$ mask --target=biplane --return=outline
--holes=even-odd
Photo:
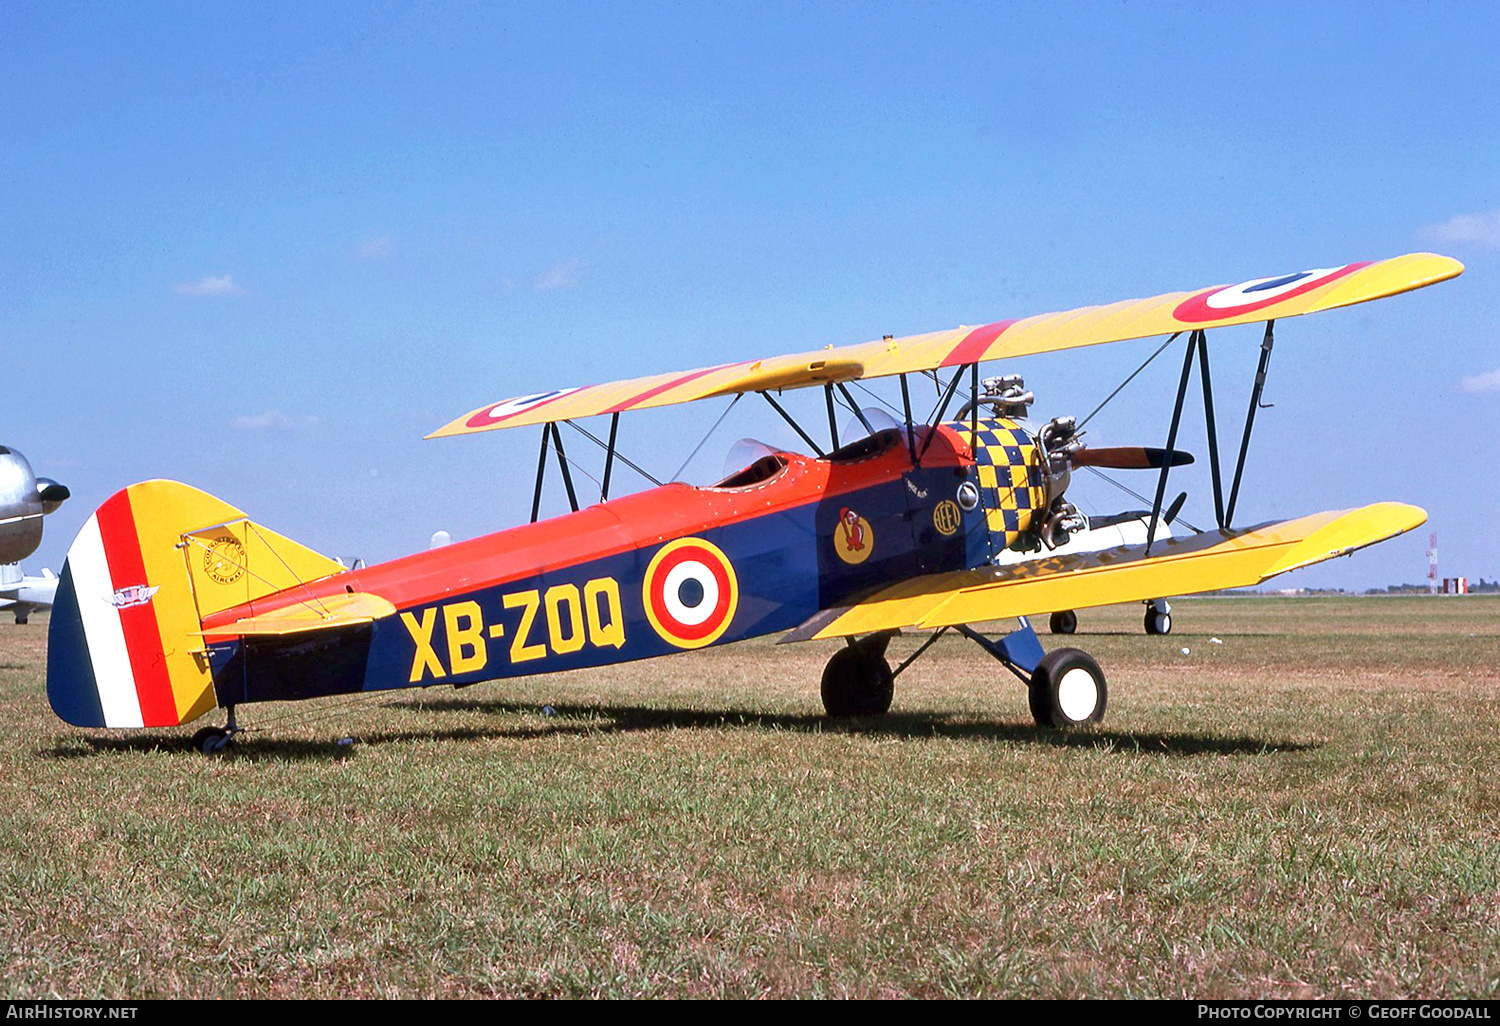
[[[503,399],[473,410],[430,434],[435,439],[532,425],[542,428],[531,523],[353,571],[251,520],[237,508],[190,486],[156,479],[119,490],[90,517],[66,556],[50,625],[47,688],[52,708],[66,722],[83,727],[171,727],[223,708],[226,724],[203,727],[193,741],[203,751],[218,751],[239,729],[235,711],[246,704],[429,686],[463,687],[500,678],[603,666],[776,634],[785,642],[844,639],[822,672],[821,697],[830,716],[876,716],[888,710],[897,676],[950,629],[977,642],[1025,685],[1036,723],[1058,728],[1099,722],[1106,710],[1107,680],[1097,661],[1076,647],[1045,651],[1028,617],[1240,586],[1353,551],[1421,525],[1425,511],[1393,501],[1244,527],[1233,524],[1242,474],[1279,320],[1403,293],[1457,276],[1463,265],[1445,256],[1410,254],[1063,312]],[[1032,396],[1017,377],[980,377],[986,361],[1154,336],[1185,341],[1181,375],[1164,448],[1091,449],[1074,418],[1031,419]],[[759,447],[730,475],[705,488],[674,481],[612,499],[609,486],[617,463],[634,467],[617,447],[621,414],[652,407],[753,393],[786,419],[811,452]],[[1264,321],[1260,355],[1232,475],[1220,464],[1206,331]],[[1190,459],[1176,444],[1194,367],[1201,380],[1216,526],[1196,532],[1167,531],[1169,472]],[[1155,472],[1152,508],[1090,520],[1067,499],[1072,471],[1086,465]],[[560,424],[598,443],[604,454],[599,502],[580,505]],[[853,400],[848,385],[878,376],[898,379],[903,417],[876,421]],[[821,389],[829,436],[826,449],[778,400],[796,389]],[[539,521],[543,481],[554,455],[573,512]],[[891,638],[904,631],[929,631],[918,650],[893,669],[886,655]],[[915,416],[909,377],[932,376],[940,394],[928,416]],[[837,412],[844,407],[859,419],[857,437],[838,438]],[[974,626],[1015,618],[1016,628],[994,636]],[[578,422],[603,417],[598,435]]]

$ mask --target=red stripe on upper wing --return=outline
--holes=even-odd
[[[694,371],[679,376],[667,382],[649,389],[627,399],[603,411],[603,413],[613,413],[626,411],[638,404],[669,390],[718,371],[743,365],[749,361],[742,361],[738,363],[732,363]]]
[[[991,344],[1006,330],[1017,321],[1013,319],[993,323],[973,329],[962,339],[938,366],[944,367],[957,366],[975,362],[981,360]]]
[[[151,603],[147,602],[118,610],[144,726],[176,726],[180,721],[167,669],[155,611]],[[128,492],[120,491],[98,509],[97,516],[111,581],[115,590],[148,584]]]

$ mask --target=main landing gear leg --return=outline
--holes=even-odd
[[[967,626],[959,626],[958,630],[981,646],[1028,685],[1030,711],[1039,726],[1070,727],[1096,723],[1103,719],[1107,702],[1107,685],[1105,677],[1097,662],[1082,650],[1065,648],[1046,653],[1027,619],[1022,617],[1020,628],[997,640],[991,639]]]
[[[211,726],[205,727],[196,732],[191,740],[194,748],[206,755],[218,754],[223,752],[232,744],[233,736],[242,730],[236,725],[235,708],[232,704],[227,709],[227,722],[224,728]]]

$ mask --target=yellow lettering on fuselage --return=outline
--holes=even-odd
[[[574,585],[567,584],[550,587],[545,594],[549,640],[553,653],[566,654],[580,650],[586,642],[583,611],[580,605],[579,589]],[[568,633],[564,637],[564,628]]]
[[[596,646],[608,645],[618,649],[625,644],[623,617],[618,583],[612,578],[602,578],[588,581],[584,589],[584,603],[587,616],[590,643]],[[600,599],[606,607],[607,621],[600,617]]]
[[[553,585],[543,593],[534,588],[501,596],[501,604],[505,610],[520,609],[520,619],[509,645],[510,663],[517,664],[542,659],[549,655],[569,655],[590,647],[623,648],[626,639],[619,584],[611,577],[588,580],[581,588],[574,584]],[[409,682],[415,684],[452,675],[473,674],[484,670],[488,663],[488,640],[505,638],[507,628],[499,621],[485,624],[482,606],[476,600],[463,600],[399,614],[412,639],[415,647]],[[447,666],[432,641],[440,611],[444,627]],[[536,623],[540,615],[545,621],[544,629]]]
[[[436,608],[423,609],[420,623],[410,612],[401,612],[400,618],[412,636],[416,649],[409,680],[413,684],[420,682],[425,672],[430,668],[435,678],[442,678],[447,674],[431,645],[431,635],[436,622]]]
[[[540,603],[540,596],[538,591],[534,589],[504,596],[503,604],[506,609],[521,607],[523,611],[521,620],[517,633],[510,646],[510,657],[513,664],[542,658],[548,653],[544,644],[527,645],[526,641],[533,625]]]
[[[487,662],[487,650],[484,640],[482,615],[478,602],[467,601],[443,605],[443,611],[451,671],[456,674],[474,672],[483,669]],[[466,626],[460,626],[460,621],[468,621]]]

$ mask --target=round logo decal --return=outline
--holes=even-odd
[[[204,553],[204,571],[213,580],[221,584],[231,584],[245,573],[245,554],[241,543],[233,535],[224,535],[209,542]]]
[[[868,559],[872,551],[874,542],[873,531],[867,520],[848,507],[840,509],[838,522],[833,533],[833,541],[836,553],[843,562],[856,566]]]
[[[953,536],[957,531],[961,523],[961,515],[957,503],[951,500],[943,500],[933,509],[933,522],[936,529],[944,536]]]
[[[737,578],[729,560],[718,547],[703,539],[687,538],[671,542],[661,548],[648,565],[643,584],[644,605],[651,625],[664,640],[679,648],[689,649],[707,646],[717,640],[727,630],[737,608],[738,592]]]
[[[1303,294],[1367,266],[1368,261],[1338,267],[1315,269],[1287,275],[1253,280],[1200,293],[1182,302],[1173,312],[1178,320],[1191,323],[1203,322],[1255,312]]]
[[[480,428],[498,423],[560,398],[575,393],[581,389],[571,388],[511,398],[500,402],[475,414],[466,421],[466,427]]]

